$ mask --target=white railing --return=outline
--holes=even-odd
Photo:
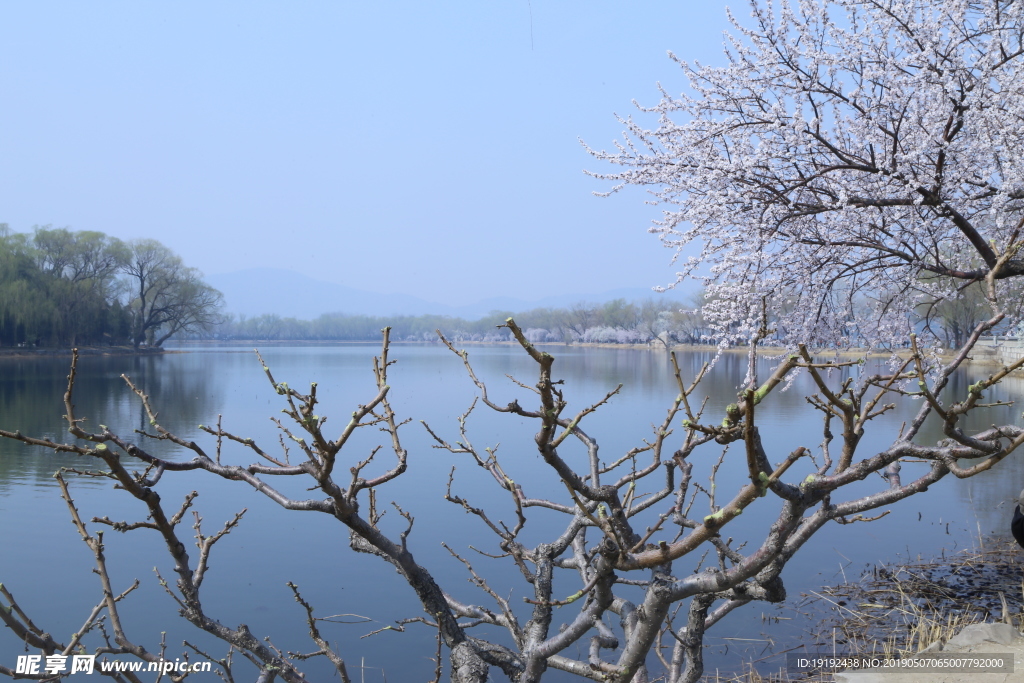
[[[1012,363],[1024,356],[1024,340],[1015,336],[994,336],[980,339],[975,348],[977,354],[987,356],[992,356],[1003,363]]]

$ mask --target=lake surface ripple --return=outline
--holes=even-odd
[[[193,488],[201,493],[195,503],[209,535],[243,507],[249,509],[239,528],[216,546],[204,590],[207,613],[227,625],[245,624],[286,651],[311,651],[303,614],[285,583],[294,581],[321,616],[342,615],[320,629],[348,661],[350,673],[369,682],[431,679],[434,632],[419,624],[361,639],[365,634],[421,612],[413,593],[386,563],[349,550],[347,530],[324,515],[284,511],[240,482],[225,482],[203,472],[165,474],[158,488],[169,510]],[[891,507],[891,514],[878,523],[826,526],[789,564],[783,574],[790,598],[783,607],[754,602],[730,615],[707,635],[709,670],[734,668],[741,659],[758,659],[807,638],[796,605],[802,593],[859,576],[866,565],[975,546],[979,535],[1006,531],[1024,476],[1019,453],[991,471],[967,481],[948,476],[930,491]],[[452,443],[459,440],[457,420],[477,395],[458,358],[439,345],[396,345],[392,347],[391,400],[399,417],[413,419],[401,431],[410,471],[378,492],[379,502],[396,501],[416,519],[410,542],[416,556],[456,598],[492,607],[487,597],[468,583],[464,567],[439,545],[443,539],[468,558],[502,595],[511,592],[517,605],[528,587],[514,568],[468,550],[468,545],[497,553],[495,538],[475,518],[443,500],[450,469],[456,467],[453,491],[507,521],[515,521],[509,498],[473,463],[434,448],[419,420]],[[224,430],[256,439],[267,451],[279,438],[269,418],[279,415],[282,404],[249,348],[218,346],[154,357],[82,357],[75,397],[78,415],[124,434],[150,427],[141,407],[119,377],[126,373],[150,396],[164,427],[213,451],[213,439],[197,428],[222,416]],[[66,642],[101,597],[88,550],[80,541],[51,475],[60,467],[91,468],[96,464],[0,439],[0,579],[43,630]],[[569,414],[596,401],[621,382],[623,391],[581,425],[600,443],[602,460],[609,463],[650,437],[677,393],[667,353],[632,349],[555,347],[555,376],[564,380]],[[174,573],[156,535],[143,529],[123,535],[108,530],[105,539],[115,590],[124,590],[137,576],[143,587],[123,603],[127,634],[154,652],[165,630],[171,658],[181,655],[184,638],[219,657],[227,650],[178,618],[175,605],[156,583],[154,564],[167,579]],[[378,344],[267,347],[262,354],[278,380],[302,391],[315,380],[328,426],[340,431],[354,408],[376,395],[370,363]],[[0,361],[0,428],[63,441],[68,437],[62,415],[68,360],[57,358],[19,358]],[[504,469],[534,497],[564,498],[562,485],[543,464],[533,442],[534,425],[522,417],[492,414],[480,405],[469,420],[469,435],[478,449],[496,446]],[[819,451],[823,423],[803,398],[815,390],[803,376],[758,407],[757,419],[771,461],[778,462],[799,445]],[[469,356],[495,403],[533,406],[537,397],[509,382],[505,374],[532,385],[536,368],[521,350],[510,346],[471,346]],[[74,476],[71,488],[83,517],[138,521],[142,506],[101,479]],[[745,356],[726,354],[697,392],[708,400],[706,415],[723,415],[745,373]],[[859,450],[862,457],[888,446],[918,404],[909,402],[874,422]],[[757,503],[766,513],[743,515],[729,525],[725,535],[757,544],[778,510],[771,496]],[[746,482],[742,450],[733,448],[719,472],[717,486],[724,500]],[[534,510],[523,536],[529,545],[549,538],[561,520],[559,514]],[[360,430],[345,451],[351,464],[365,458],[382,436],[371,428]],[[722,447],[712,444],[694,454],[694,481],[705,483]],[[1012,400],[1024,393],[1024,381],[1011,377],[985,397],[991,401]],[[23,647],[7,632],[0,633],[0,664],[12,666]],[[1018,421],[1019,407],[995,407],[974,426]],[[679,358],[687,382],[711,354],[685,353]],[[886,488],[877,476],[843,492],[843,500]],[[251,464],[253,454],[233,444],[224,447],[224,462]],[[166,442],[147,440],[143,446],[161,457],[188,458]],[[313,659],[304,666],[313,681],[332,676],[326,662]],[[696,569],[700,556],[685,557],[673,565],[677,576]],[[961,371],[947,390],[963,396],[972,377]],[[315,495],[289,482],[283,490],[301,498]],[[382,472],[394,458],[383,448],[376,466]],[[570,462],[583,463],[583,452],[563,449]],[[397,532],[399,516],[391,512],[383,526]],[[907,483],[920,465],[906,464],[901,477]],[[785,478],[795,482],[807,475],[797,465]],[[567,581],[556,589],[568,595],[580,587]],[[918,440],[926,444],[942,437],[934,429]],[[549,680],[570,680],[554,671]]]

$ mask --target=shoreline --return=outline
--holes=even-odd
[[[204,347],[239,347],[300,345],[307,346],[333,346],[379,344],[378,340],[186,340],[173,342],[173,347],[87,346],[78,347],[79,356],[156,356],[167,354],[186,353]],[[690,344],[675,344],[668,347],[654,342],[637,343],[586,342],[535,342],[533,346],[548,348],[600,348],[664,353],[668,351],[715,354],[746,355],[750,349],[743,347],[729,347],[721,349],[714,345]],[[71,357],[72,348],[50,348],[0,347],[0,360],[48,357]],[[811,350],[812,356],[819,358],[829,356],[834,358],[853,359],[864,357],[875,359],[892,357],[909,358],[909,349],[899,349],[894,352],[872,351],[865,354],[863,349],[825,350]],[[965,361],[965,366],[996,367],[1007,365],[1001,358],[977,349]],[[516,341],[476,341],[466,340],[455,343],[456,346],[519,346]],[[758,355],[769,359],[781,357],[790,351],[782,347],[760,347]],[[435,345],[440,341],[391,341],[392,345]],[[941,356],[945,362],[952,359],[953,353],[946,353]],[[1010,373],[1014,376],[1024,375],[1024,368]]]
[[[977,546],[953,552],[942,549],[941,554],[926,560],[907,558],[901,561],[869,564],[857,579],[836,585],[823,586],[820,592],[801,595],[802,604],[822,607],[815,637],[821,641],[831,640],[850,654],[876,656],[880,651],[907,657],[917,653],[943,650],[953,636],[972,624],[1009,623],[1018,633],[1024,625],[1024,599],[1019,578],[1024,567],[1024,555],[1014,541],[998,533],[977,539]]]
[[[741,354],[749,354],[749,348],[737,346],[720,349],[716,344],[674,344],[668,347],[651,342],[631,343],[597,342],[575,342],[569,343],[548,341],[550,342],[531,342],[534,347],[559,348],[601,348],[664,352],[666,351]],[[304,345],[315,346],[380,344],[380,339],[356,340],[269,340],[254,339],[250,340],[189,340],[172,342],[180,347],[172,350],[184,350],[189,346],[263,346]],[[858,358],[864,355],[864,349],[851,348],[842,350],[811,349],[812,356],[834,356],[844,358]],[[485,341],[463,340],[451,343],[456,346],[519,346],[517,341]],[[899,349],[894,352],[872,351],[867,353],[867,358],[885,358],[895,355],[902,358],[909,357],[909,349]],[[784,347],[761,347],[758,351],[758,356],[779,357],[791,352]],[[439,345],[440,341],[405,341],[391,340],[391,345]],[[973,362],[980,362],[985,359],[967,359]],[[946,353],[943,358],[951,358],[952,354]]]
[[[78,355],[83,356],[98,356],[159,355],[176,352],[160,347],[153,348],[147,347],[138,349],[128,346],[112,346],[106,347],[94,346],[77,347]],[[49,357],[72,357],[73,348],[30,347],[0,347],[0,359],[15,359]]]

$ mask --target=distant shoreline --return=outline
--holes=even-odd
[[[663,344],[650,342],[628,343],[600,342],[573,342],[569,344],[554,341],[532,343],[534,347],[557,348],[601,348],[660,351],[707,352],[714,353],[718,351],[718,346],[710,344],[674,344],[667,348]],[[182,350],[189,346],[236,346],[240,345],[253,346],[276,346],[300,344],[305,345],[352,345],[379,344],[381,339],[353,340],[314,340],[293,339],[289,340],[193,340],[172,342]],[[519,346],[517,341],[486,341],[462,340],[451,342],[456,346]],[[852,349],[839,351],[812,350],[812,355],[835,355],[854,358],[862,356],[863,350]],[[770,356],[782,356],[788,352],[784,347],[763,347],[758,350],[759,355]],[[390,345],[429,345],[440,344],[438,340],[424,341],[407,341],[391,340]],[[750,350],[746,347],[735,346],[722,349],[723,353],[738,354],[747,354]],[[889,357],[890,352],[873,351],[868,354],[869,357]],[[909,354],[908,349],[897,350],[897,355],[903,357]]]
[[[197,340],[173,341],[173,348],[151,347],[136,348],[129,346],[87,346],[77,348],[80,356],[106,356],[161,355],[167,353],[186,353],[196,348],[221,346],[228,347],[264,347],[293,345],[330,346],[379,344],[380,340]],[[600,348],[641,351],[654,351],[662,353],[666,351],[717,353],[719,348],[714,345],[686,344],[675,344],[667,349],[660,343],[645,343],[577,342],[566,344],[562,342],[536,342],[533,346],[553,349],[566,348]],[[0,361],[7,359],[50,357],[70,357],[73,353],[71,348],[48,348],[0,347]],[[839,351],[815,350],[811,352],[815,357],[831,356],[848,359],[861,357],[864,350],[849,349]],[[967,359],[966,364],[980,366],[1005,365],[1001,360],[977,352]],[[515,341],[465,341],[453,342],[456,346],[519,346]],[[782,347],[762,347],[758,352],[760,356],[780,357],[788,351]],[[440,341],[392,341],[391,345],[435,345]],[[750,349],[738,346],[722,349],[722,353],[733,355],[738,354],[746,355]],[[882,351],[872,351],[867,354],[867,358],[886,358],[893,354]],[[910,357],[908,348],[895,351],[895,356],[903,358]],[[950,360],[952,355],[947,353],[944,358]],[[1012,373],[1017,376],[1024,371]]]
[[[77,348],[80,356],[116,356],[139,355],[158,355],[175,352],[161,347],[153,347],[136,348],[129,346],[112,346],[108,347],[85,346]],[[36,358],[41,357],[71,357],[73,348],[27,347],[0,347],[0,359]]]

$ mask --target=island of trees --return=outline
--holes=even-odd
[[[64,228],[37,227],[32,234],[15,233],[5,224],[0,224],[0,346],[33,346],[124,345],[158,347],[176,333],[210,331],[221,319],[222,295],[204,282],[198,269],[186,266],[180,257],[154,239],[141,239],[125,242],[96,231],[74,231]]]

